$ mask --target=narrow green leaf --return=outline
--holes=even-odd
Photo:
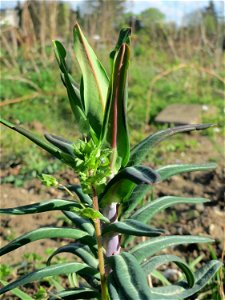
[[[0,209],[0,213],[3,214],[19,215],[28,214],[40,213],[48,211],[59,210],[69,210],[75,207],[76,208],[81,208],[81,206],[75,202],[70,200],[57,199],[53,199],[51,200],[45,201],[28,205],[24,206],[21,206],[12,208]]]
[[[58,63],[62,73],[61,77],[64,85],[66,87],[69,100],[72,111],[74,115],[75,119],[78,124],[79,128],[82,133],[87,133],[89,129],[90,131],[90,126],[86,116],[84,112],[85,111],[84,104],[81,97],[78,85],[75,83],[72,77],[69,73],[68,68],[66,62],[66,51],[62,44],[58,41],[53,41],[55,48],[55,52]]]
[[[159,198],[143,206],[134,213],[130,218],[134,220],[137,220],[141,222],[146,223],[150,221],[157,213],[165,209],[174,205],[181,204],[196,204],[208,202],[210,200],[203,198],[190,198],[171,196],[164,196],[166,197]],[[131,243],[134,238],[135,237],[129,236],[125,236],[123,240],[123,246],[126,247],[130,243]]]
[[[151,274],[151,276],[157,279],[164,285],[170,285],[170,283],[167,279],[160,271],[154,270]]]
[[[46,277],[52,276],[69,274],[75,272],[82,276],[83,275],[85,275],[85,272],[91,274],[96,274],[96,270],[83,263],[78,263],[72,262],[74,263],[65,263],[51,266],[40,269],[21,277],[15,281],[7,285],[0,290],[0,295],[6,292],[18,287],[19,286],[36,281],[38,281]]]
[[[130,57],[130,50],[127,44],[122,44],[118,52],[115,56],[109,87],[107,102],[104,118],[104,124],[103,128],[102,137],[107,145],[107,147],[112,148],[112,168],[118,169],[121,165],[117,166],[119,160],[124,168],[129,160],[130,151],[130,147],[126,116],[127,90],[126,90],[128,70],[129,63]]]
[[[121,289],[121,288],[117,283],[114,278],[112,273],[110,273],[107,279],[108,279],[108,287],[110,298],[111,299],[116,299],[114,300],[118,299],[123,300],[128,299],[125,297],[127,297],[123,292]]]
[[[205,164],[186,164],[170,165],[163,167],[162,167],[156,171],[160,175],[161,179],[161,180],[165,180],[173,176],[181,173],[188,172],[203,171],[212,169],[216,168],[216,164],[214,163],[209,163]]]
[[[142,141],[138,144],[131,150],[131,154],[129,162],[129,166],[133,165],[138,164],[144,160],[152,147],[156,145],[167,138],[168,138],[178,133],[187,132],[195,130],[199,130],[206,129],[214,125],[212,124],[190,124],[192,125],[177,126],[179,127],[170,128],[156,132],[155,134],[149,136]]]
[[[80,229],[85,231],[91,236],[93,236],[95,232],[94,226],[93,225],[91,221],[85,218],[83,218],[74,212],[68,211],[63,211],[64,215],[70,220],[71,220],[74,225]]]
[[[73,143],[63,138],[53,135],[49,134],[45,134],[44,136],[48,141],[49,142],[58,148],[62,151],[72,156],[73,157],[75,157],[74,153],[74,149],[72,145]]]
[[[209,202],[209,200],[204,198],[190,198],[171,196],[166,196],[157,199],[149,203],[148,203],[136,211],[130,218],[133,219],[146,223],[150,221],[157,213],[165,209],[174,205],[183,204],[197,204],[202,203]]]
[[[93,250],[96,256],[96,250],[93,248],[91,248],[87,245],[77,242],[78,243],[71,243],[67,245],[61,247],[54,251],[54,253],[49,257],[47,261],[47,265],[50,265],[51,261],[53,257],[60,253],[71,253],[76,255],[82,259],[84,263],[85,263],[91,267],[95,268],[96,270],[98,267],[98,262],[94,255],[93,254]]]
[[[142,166],[135,166],[131,167],[128,167],[121,170],[108,184],[106,188],[106,189],[112,186],[116,183],[122,179],[127,179],[135,183],[136,184],[152,184],[158,182],[159,182],[160,178],[158,174],[152,169],[148,167]]]
[[[196,267],[196,265],[198,265],[202,260],[205,256],[204,254],[203,254],[199,256],[193,260],[189,261],[189,266],[191,269],[191,270],[195,271]]]
[[[216,260],[212,260],[206,264],[194,273],[196,280],[196,281],[193,287],[189,287],[187,282],[185,281],[181,281],[175,284],[163,287],[153,288],[151,289],[152,297],[153,300],[176,300],[185,299],[193,295],[202,289],[209,281],[215,274],[223,264],[220,262]]]
[[[188,265],[180,258],[174,255],[160,255],[152,258],[146,262],[144,262],[141,266],[147,275],[151,274],[155,269],[162,265],[166,263],[172,262],[176,264],[184,273],[186,277],[189,287],[193,287],[194,283],[195,283],[195,279],[194,275]]]
[[[147,279],[142,269],[133,255],[128,253],[124,252],[120,255],[111,256],[107,259],[107,263],[111,266],[112,270],[112,274],[114,279],[116,283],[119,287],[124,295],[125,295],[127,300],[135,300],[139,299],[146,300],[150,300],[151,293],[147,283]]]
[[[108,224],[103,227],[102,234],[105,234],[111,232],[126,234],[137,236],[146,236],[153,237],[161,235],[164,231],[164,230],[159,229],[151,227],[135,220],[130,220],[128,219],[123,222],[119,222],[119,221],[114,223]]]
[[[19,299],[26,300],[24,299],[29,300],[33,300],[35,299],[29,296],[29,295],[18,288],[14,288],[16,289],[11,290],[11,293],[15,295]],[[0,283],[4,286],[6,286],[8,283],[6,281],[2,280],[0,280]]]
[[[122,44],[126,44],[129,45],[130,43],[131,28],[122,28],[120,31],[119,35],[118,40],[114,49],[111,51],[110,55],[110,59],[112,66],[113,64],[113,62],[116,54],[119,50],[122,45]]]
[[[114,178],[110,180],[105,189],[102,195],[100,196],[101,206],[104,206],[113,202],[117,202],[121,203],[128,200],[131,193],[135,187],[135,185],[144,184],[150,185],[159,181],[160,179],[159,175],[155,171],[148,167],[140,166],[136,166],[130,167],[125,168],[114,176]]]
[[[40,228],[36,230],[31,231],[17,238],[5,246],[0,249],[0,256],[1,256],[14,250],[28,243],[42,239],[49,238],[66,238],[79,239],[83,237],[87,236],[87,233],[78,229],[70,228],[61,228],[51,227],[48,227],[44,228]],[[92,240],[91,236],[89,236],[90,241]]]
[[[67,89],[68,94],[70,102],[71,106],[71,108],[75,116],[77,115],[76,108],[79,107],[83,110],[84,110],[84,106],[81,99],[79,90],[79,86],[74,80],[69,72],[68,67],[66,61],[66,54],[67,56],[66,50],[62,44],[62,43],[54,39],[53,44],[55,48],[55,53],[58,64],[62,73],[62,79],[63,83]]]
[[[153,238],[150,240],[141,243],[134,247],[130,252],[130,253],[134,255],[139,262],[142,262],[143,260],[168,247],[171,247],[177,245],[183,244],[204,243],[208,243],[213,242],[213,240],[209,238],[205,237],[186,235],[186,236],[179,235],[181,236],[177,236],[173,235],[175,236],[166,236]]]
[[[61,299],[65,300],[82,299],[92,299],[96,297],[100,297],[100,293],[96,290],[90,288],[84,287],[80,287],[82,288],[73,288],[62,291],[50,297],[49,300],[57,300]]]
[[[53,278],[50,278],[49,281],[51,286],[55,286],[54,287],[57,292],[63,291],[64,289],[64,287],[60,284],[58,280]]]
[[[67,81],[69,78],[70,84],[72,87],[78,102],[76,108],[80,107],[79,108],[84,112],[84,103],[82,102],[82,98],[80,94],[80,85],[76,82],[75,82],[73,78],[69,72],[68,69],[69,69],[67,66],[67,71],[66,69],[64,73],[63,71],[61,74],[61,78],[62,82],[67,89],[68,82],[67,84]],[[66,72],[67,74],[68,75],[63,74]],[[65,64],[66,66],[66,63],[64,59]],[[76,103],[75,101],[74,105]],[[73,107],[72,110],[73,112]]]
[[[13,130],[18,132],[45,150],[57,158],[61,160],[62,159],[61,152],[62,151],[57,150],[50,145],[45,142],[34,135],[28,131],[7,121],[2,119],[0,119],[0,123],[4,124],[5,125]]]
[[[105,71],[103,67],[97,58],[94,52],[88,43],[81,30],[77,23],[74,28],[74,48],[76,56],[82,72],[83,78],[83,97],[85,109],[85,114],[86,114],[91,126],[94,130],[97,136],[100,137],[101,129],[103,121],[103,112],[104,112],[107,95],[109,81]]]

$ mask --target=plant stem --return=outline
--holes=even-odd
[[[98,249],[99,270],[100,274],[101,284],[101,288],[102,300],[108,300],[108,294],[107,289],[106,278],[104,262],[104,257],[102,240],[101,231],[101,226],[100,221],[99,219],[95,219],[94,221],[96,236],[97,243]],[[99,211],[98,199],[96,191],[94,187],[92,187],[93,193],[93,208],[97,211]]]
[[[71,197],[72,195],[72,197],[75,201],[79,202],[80,206],[81,205],[84,209],[85,207],[82,203],[79,198],[74,195],[76,194],[74,194],[65,186],[61,184],[60,183],[60,187],[62,187]]]

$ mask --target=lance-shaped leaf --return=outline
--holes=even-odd
[[[213,240],[209,238],[205,237],[187,235],[185,236],[179,235],[181,236],[166,236],[153,238],[150,240],[143,242],[136,246],[130,251],[136,258],[139,262],[141,262],[145,259],[166,248],[169,247],[181,244],[205,243],[213,242]]]
[[[117,283],[114,278],[112,272],[111,272],[108,277],[107,279],[108,283],[108,289],[110,297],[110,299],[122,299],[120,300],[125,299],[123,300],[127,299],[125,294],[124,293],[121,289],[121,288]]]
[[[114,49],[111,51],[110,56],[110,60],[112,67],[113,65],[114,59],[116,54],[119,50],[123,43],[124,44],[128,44],[129,46],[130,42],[131,28],[122,28],[120,31],[119,35],[118,40]]]
[[[127,179],[133,182],[138,185],[139,184],[152,184],[158,182],[159,182],[160,178],[158,174],[152,168],[144,166],[134,166],[132,167],[128,167],[121,170],[108,184],[106,188],[107,189],[114,185],[116,183],[120,181],[120,180]]]
[[[208,202],[210,200],[203,198],[189,198],[170,196],[164,196],[166,197],[159,198],[155,200],[150,203],[148,203],[136,211],[130,218],[134,220],[138,220],[139,222],[146,223],[150,221],[157,213],[173,205],[182,204],[196,204]],[[126,247],[132,241],[134,237],[130,236],[125,236],[123,240],[123,246]]]
[[[82,230],[86,231],[89,235],[93,236],[95,232],[94,226],[91,221],[85,218],[83,218],[74,212],[68,211],[63,211],[64,215],[77,227]]]
[[[110,180],[101,196],[101,201],[100,203],[102,207],[113,202],[117,202],[121,203],[127,200],[135,186],[140,184],[144,184],[151,185],[159,181],[160,179],[159,175],[155,171],[148,167],[142,166],[135,166],[133,167],[128,167],[123,169],[118,173]]]
[[[56,57],[60,68],[62,73],[62,81],[67,90],[67,92],[71,108],[77,123],[81,132],[88,132],[89,129],[90,131],[90,126],[86,116],[84,112],[85,112],[84,104],[81,97],[78,84],[74,81],[72,77],[69,73],[68,68],[66,62],[66,51],[62,44],[58,41],[54,41],[55,51]]]
[[[97,273],[97,270],[90,267],[86,264],[82,263],[71,262],[73,263],[67,263],[55,265],[43,268],[30,273],[26,275],[7,285],[0,290],[0,294],[2,294],[13,289],[18,287],[19,286],[36,281],[38,281],[46,277],[52,276],[63,275],[73,273],[77,273],[82,276],[85,277],[85,273],[88,274],[93,274],[93,275]]]
[[[167,279],[162,273],[162,272],[155,270],[154,270],[151,275],[151,276],[155,278],[164,285],[170,285],[170,283]]]
[[[180,258],[174,255],[160,255],[152,258],[146,262],[144,262],[141,266],[147,275],[151,274],[155,269],[164,264],[172,262],[176,264],[184,273],[186,277],[189,287],[191,287],[193,286],[195,282],[195,278],[193,273],[187,264]]]
[[[88,119],[91,126],[95,132],[98,138],[100,136],[103,120],[103,116],[107,95],[109,81],[106,73],[103,67],[97,58],[94,52],[88,43],[81,30],[77,23],[74,28],[74,48],[77,59],[82,72],[83,84],[83,88],[82,92],[85,109],[85,113]]]
[[[0,256],[1,256],[22,246],[31,242],[47,238],[65,238],[80,239],[86,236],[88,236],[87,233],[78,229],[70,228],[61,228],[51,227],[47,227],[45,228],[40,228],[36,230],[31,231],[23,235],[22,235],[0,249]],[[93,238],[89,235],[90,242],[92,241],[93,243]]]
[[[165,180],[173,176],[181,173],[188,172],[203,171],[212,169],[216,168],[217,165],[214,163],[209,163],[205,164],[185,164],[169,165],[158,169],[157,172],[160,176],[161,180]]]
[[[157,213],[165,209],[174,205],[181,204],[197,204],[202,203],[209,202],[209,200],[204,198],[190,198],[180,197],[170,196],[166,196],[157,199],[145,205],[136,211],[130,218],[133,219],[146,223],[150,221]]]
[[[119,288],[126,297],[125,299],[134,300],[138,299],[147,300],[151,299],[150,290],[147,283],[147,278],[144,273],[142,269],[133,255],[128,253],[124,252],[120,255],[111,256],[107,260],[107,262],[110,266],[112,270],[112,275],[115,281]]]
[[[45,134],[44,136],[48,141],[49,142],[58,148],[62,151],[69,154],[70,155],[74,157],[75,157],[73,145],[73,143],[65,139],[64,138],[49,134]]]
[[[220,262],[216,260],[212,260],[206,264],[194,273],[195,278],[196,280],[194,286],[190,288],[187,282],[185,281],[181,281],[175,284],[163,287],[153,288],[151,289],[152,297],[153,300],[162,300],[160,299],[169,300],[176,300],[185,299],[193,295],[202,289],[209,281],[215,274],[223,264]]]
[[[169,165],[161,168],[155,171],[160,175],[160,177],[161,181],[166,180],[175,175],[187,172],[202,171],[203,171],[216,168],[216,163],[210,163],[206,164],[189,164],[173,165]],[[144,198],[149,191],[151,191],[152,187],[153,186],[143,185],[139,185],[134,189],[129,197],[126,202],[123,203],[121,217],[124,218],[128,218],[132,212],[137,206]]]
[[[81,208],[81,206],[75,202],[70,200],[57,199],[53,199],[51,200],[45,201],[24,206],[20,206],[12,208],[0,209],[0,213],[3,214],[19,215],[30,214],[39,213],[56,210],[69,210],[73,208]]]
[[[80,287],[82,288],[71,288],[60,292],[50,297],[49,300],[57,300],[61,299],[65,300],[80,299],[95,299],[95,298],[99,299],[100,295],[100,293],[96,290],[90,288],[84,287]]]
[[[96,256],[96,249],[90,247],[81,243],[77,242],[78,243],[71,243],[67,245],[61,247],[54,251],[52,255],[48,258],[47,263],[49,266],[53,257],[60,253],[71,253],[80,257],[83,261],[85,263],[92,267],[97,269],[98,265],[98,261],[97,260],[93,254],[93,250]]]
[[[106,225],[103,227],[102,234],[110,233],[110,232],[126,234],[137,236],[146,236],[153,237],[161,235],[164,231],[164,230],[159,229],[151,227],[140,222],[135,220],[129,220],[129,219],[122,222],[117,222]]]
[[[66,62],[66,54],[67,56],[66,50],[63,45],[59,41],[55,40],[53,42],[55,49],[55,53],[58,64],[62,73],[62,80],[67,89],[68,95],[73,97],[69,98],[72,110],[76,118],[77,113],[76,111],[77,107],[80,107],[84,112],[84,105],[80,96],[79,85],[74,81],[72,77],[69,73],[68,68]]]
[[[126,115],[127,89],[126,91],[127,82],[127,78],[130,55],[130,50],[127,44],[122,44],[115,57],[114,63],[112,71],[108,94],[107,99],[107,103],[104,118],[104,122],[102,134],[102,138],[108,147],[112,148],[112,160],[111,167],[118,169],[122,164],[123,168],[127,163],[129,159],[130,149],[129,137],[128,133]],[[118,162],[120,162],[118,167],[117,164]]]
[[[75,202],[70,200],[56,199],[51,199],[53,200],[44,201],[39,203],[35,203],[30,205],[15,207],[14,208],[0,209],[0,214],[20,215],[29,214],[40,213],[54,210],[58,210],[64,211],[65,214],[76,226],[82,230],[84,230],[91,235],[95,234],[94,233],[94,227],[90,221],[84,218],[73,212],[68,211],[73,209],[80,210],[82,215],[85,215],[85,210],[83,213],[81,205]],[[84,216],[89,217],[87,214]],[[67,212],[66,212],[63,210],[67,210]]]
[[[149,136],[142,141],[134,147],[131,151],[131,153],[129,163],[130,167],[132,165],[138,164],[144,160],[148,154],[150,149],[162,141],[178,133],[187,132],[195,130],[201,130],[206,129],[214,125],[212,124],[190,124],[192,125],[188,125],[180,126],[159,131],[154,134]]]
[[[189,198],[170,196],[164,196],[166,197],[159,198],[155,200],[150,203],[148,203],[136,211],[130,218],[134,220],[137,220],[143,223],[147,223],[148,222],[159,212],[173,205],[180,204],[196,204],[208,202],[210,200],[203,198]],[[127,246],[134,238],[135,237],[129,236],[124,236],[123,243],[123,247],[127,247]]]
[[[15,125],[10,122],[6,121],[7,120],[0,119],[0,123],[1,123],[5,125],[13,130],[18,132],[45,150],[57,158],[61,160],[62,158],[61,151],[58,150],[51,146],[41,139],[37,137],[33,134],[25,129]]]
[[[26,300],[24,299],[29,300],[33,300],[35,299],[29,296],[29,295],[18,288],[14,288],[16,289],[11,290],[12,295],[13,294],[19,299]],[[9,283],[5,281],[0,279],[0,283],[4,286],[5,286]]]

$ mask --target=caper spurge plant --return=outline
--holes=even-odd
[[[100,299],[165,300],[184,299],[199,291],[222,265],[219,261],[214,260],[207,263],[197,271],[193,273],[183,259],[174,255],[156,254],[165,248],[180,244],[203,243],[213,242],[210,238],[190,235],[170,235],[162,230],[149,225],[150,220],[159,212],[170,206],[183,203],[192,204],[204,203],[208,199],[166,196],[147,203],[140,207],[140,202],[151,190],[153,185],[183,172],[190,172],[215,168],[215,164],[170,165],[154,170],[141,164],[154,146],[165,139],[177,133],[206,129],[212,125],[206,124],[181,126],[160,131],[147,137],[137,145],[130,149],[126,110],[127,102],[127,79],[130,56],[130,28],[122,29],[115,47],[110,54],[110,75],[109,77],[84,36],[78,24],[74,28],[74,50],[82,75],[79,85],[72,77],[66,64],[66,51],[60,41],[54,41],[55,52],[61,73],[61,78],[67,92],[71,108],[82,136],[80,140],[70,142],[63,138],[49,134],[45,135],[47,142],[36,137],[25,129],[4,120],[0,121],[10,128],[20,133],[72,168],[79,177],[80,185],[72,185],[65,187],[69,194],[68,199],[54,199],[15,208],[1,209],[1,213],[16,215],[39,213],[54,210],[61,210],[74,226],[61,228],[52,227],[40,228],[20,236],[1,249],[1,256],[28,243],[46,238],[69,238],[72,242],[57,249],[48,259],[46,267],[28,274],[1,288],[1,294],[20,286],[48,276],[75,273],[81,279],[79,285],[75,288],[66,289],[55,294],[49,295],[49,299]],[[157,267],[173,261],[183,272],[184,279],[168,286],[150,287],[147,280],[149,275],[155,276]],[[53,262],[54,256],[64,252],[73,253],[79,260],[58,264]],[[42,181],[51,186],[61,185],[51,176],[43,175]],[[149,237],[131,248],[134,237],[143,236]]]

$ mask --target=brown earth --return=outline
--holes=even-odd
[[[57,219],[61,213],[58,212],[53,212],[49,213],[42,213],[33,215],[9,216],[5,215],[1,217],[1,221],[2,225],[0,233],[1,237],[0,238],[2,247],[6,244],[11,240],[29,231],[42,227],[49,226],[54,226],[58,223]],[[43,191],[38,194],[34,194],[32,189],[28,190],[24,188],[16,188],[11,185],[7,184],[3,184],[1,187],[1,207],[15,207],[19,205],[26,205],[44,200],[51,199],[50,195]],[[52,240],[43,240],[42,242],[38,241],[24,246],[2,257],[2,263],[9,263],[11,264],[20,262],[23,257],[24,253],[33,252],[38,253],[36,254],[44,255],[45,251],[48,247],[56,247],[57,243]]]

